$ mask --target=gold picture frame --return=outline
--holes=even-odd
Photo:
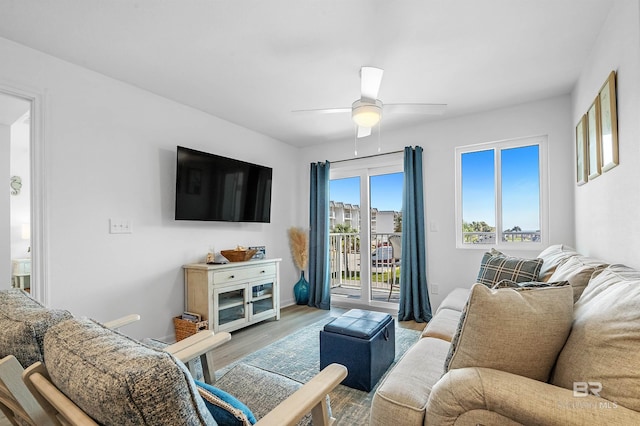
[[[599,112],[600,114],[599,97],[596,98],[587,112],[587,125],[586,129],[587,149],[587,158],[588,180],[592,180],[601,175],[601,146],[600,123]]]
[[[586,127],[587,119],[585,113],[576,126],[576,182],[579,187],[587,182],[588,178],[586,163]]]
[[[612,71],[598,94],[599,112],[599,129],[601,148],[601,168],[603,173],[617,166],[619,162],[618,153],[617,113],[616,102],[616,72]]]

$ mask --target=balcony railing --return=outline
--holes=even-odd
[[[388,296],[392,283],[396,282],[392,294],[397,296],[400,273],[399,259],[393,258],[393,249],[388,240],[390,235],[400,235],[396,233],[378,233],[372,235],[372,243],[370,249],[363,253],[360,242],[360,237],[358,233],[330,233],[330,258],[331,288],[346,287],[354,289],[360,289],[362,284],[360,274],[361,262],[371,262],[371,286],[373,291],[381,291]],[[388,299],[385,295],[384,300]]]
[[[506,231],[502,233],[502,241],[507,243],[518,242],[539,242],[541,238],[541,234],[540,231]],[[496,244],[496,232],[463,232],[463,239],[464,243],[473,244]]]

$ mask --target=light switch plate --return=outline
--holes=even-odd
[[[111,218],[113,219],[109,219],[110,225],[110,234],[132,234],[132,221],[129,219],[115,219]]]

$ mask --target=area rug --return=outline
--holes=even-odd
[[[318,373],[320,364],[319,357],[319,332],[328,321],[325,319],[312,324],[245,357],[216,372],[218,378],[238,363],[244,363],[283,375],[297,381],[305,383]],[[330,394],[332,411],[337,421],[335,425],[351,426],[356,425],[368,425],[370,408],[375,388],[369,393],[340,385]],[[394,362],[378,383],[379,384],[402,356],[419,339],[420,331],[398,327],[396,322],[396,354]]]

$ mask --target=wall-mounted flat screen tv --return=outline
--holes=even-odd
[[[175,220],[247,222],[270,222],[272,175],[272,168],[237,160],[178,146],[177,157]]]

